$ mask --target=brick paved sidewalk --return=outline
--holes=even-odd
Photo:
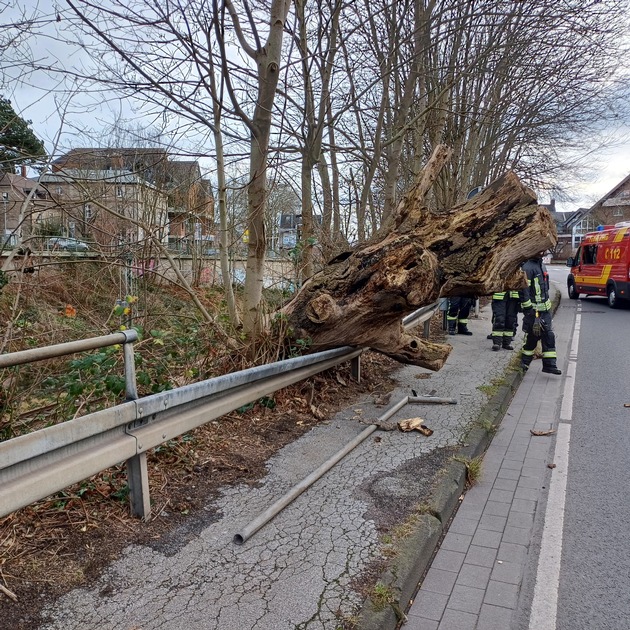
[[[525,376],[484,458],[481,481],[467,493],[424,579],[408,614],[403,630],[509,630],[518,603],[520,586],[527,561],[536,509],[548,486],[554,438],[549,436],[533,436],[529,430],[545,431],[555,428],[565,376],[557,377],[541,373],[541,361],[536,361]],[[566,363],[573,320],[566,316],[554,326],[559,344],[559,367]]]

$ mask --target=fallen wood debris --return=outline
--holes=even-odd
[[[406,419],[398,422],[398,426],[400,430],[404,432],[408,432],[414,430],[418,431],[426,436],[431,436],[435,432],[424,424],[424,419],[418,417],[416,418]]]

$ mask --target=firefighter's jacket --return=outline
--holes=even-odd
[[[497,292],[493,293],[492,298],[495,301],[502,301],[508,299],[519,299],[520,302],[520,296],[519,291],[504,291],[502,292]]]
[[[521,267],[527,276],[528,283],[526,287],[520,291],[521,309],[525,312],[531,308],[538,312],[546,312],[551,310],[551,303],[549,291],[549,278],[548,273],[544,264],[540,258],[528,259]]]

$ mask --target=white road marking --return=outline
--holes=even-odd
[[[532,605],[530,615],[529,630],[556,630],[556,624],[562,548],[563,531],[569,456],[572,410],[581,315],[578,307],[565,384],[553,463],[555,464],[550,485]]]
[[[560,414],[560,421],[570,421],[572,414],[574,389],[577,361],[581,323],[581,308],[578,306],[573,336],[569,356],[569,360],[567,368],[567,375],[565,381],[562,404]]]

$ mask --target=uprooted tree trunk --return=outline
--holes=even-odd
[[[437,148],[415,185],[401,201],[395,213],[374,238],[350,252],[340,255],[307,281],[293,300],[282,309],[296,337],[311,338],[313,351],[348,345],[371,348],[403,362],[437,370],[442,367],[451,349],[449,345],[432,343],[404,331],[401,321],[404,316],[436,301],[438,297],[486,295],[498,290],[517,289],[524,285],[524,277],[519,264],[533,255],[552,246],[557,240],[555,226],[549,212],[538,204],[534,193],[524,186],[513,172],[509,172],[470,200],[442,213],[430,212],[424,204],[424,198],[451,153],[443,146]]]

